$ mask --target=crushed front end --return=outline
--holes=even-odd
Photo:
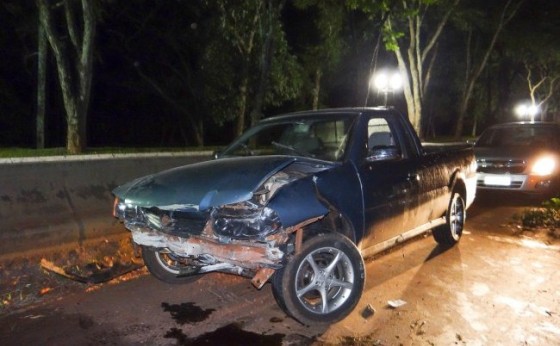
[[[114,206],[114,216],[120,219],[131,233],[135,244],[180,259],[185,265],[178,270],[177,276],[189,275],[217,271],[252,277],[252,283],[258,288],[262,287],[275,271],[285,265],[287,254],[293,253],[295,245],[295,231],[322,217],[326,210],[317,211],[313,210],[310,215],[288,226],[284,225],[279,214],[269,206],[269,202],[281,188],[309,175],[298,170],[288,168],[276,172],[269,176],[252,192],[248,194],[250,198],[240,201],[233,197],[232,203],[213,205],[210,201],[224,191],[211,190],[205,194],[200,204],[174,204],[155,206],[143,205],[119,196],[117,190]]]

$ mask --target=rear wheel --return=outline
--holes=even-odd
[[[446,215],[446,224],[443,225],[436,228],[432,231],[433,236],[437,243],[446,246],[454,246],[459,240],[462,235],[466,214],[466,209],[464,200],[459,193],[454,192],[450,201],[449,204]]]
[[[291,316],[305,324],[334,323],[346,317],[354,308],[360,299],[365,281],[365,272],[363,260],[358,249],[349,239],[340,234],[332,233],[318,235],[303,243],[301,252],[295,256],[284,268],[278,271],[272,281],[273,287],[273,293],[280,306]]]
[[[152,275],[162,281],[173,284],[186,283],[194,281],[199,276],[193,276],[198,272],[198,268],[190,264],[190,260],[186,258],[175,255],[167,251],[154,249],[149,247],[142,247],[142,255],[144,263]]]

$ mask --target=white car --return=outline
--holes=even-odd
[[[527,193],[552,195],[560,192],[560,124],[539,122],[519,122],[515,123],[507,123],[493,126],[484,131],[475,144],[475,154],[477,161],[477,189],[482,190],[498,190],[517,191]]]

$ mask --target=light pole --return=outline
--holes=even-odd
[[[371,88],[375,88],[384,95],[384,106],[387,106],[388,98],[389,93],[393,94],[396,91],[400,90],[402,87],[402,79],[401,75],[397,72],[384,71],[380,71],[372,76],[369,83]]]
[[[515,109],[515,113],[520,117],[525,118],[525,117],[529,117],[530,121],[534,123],[535,117],[539,112],[540,111],[538,106],[533,103],[523,103],[518,105]]]

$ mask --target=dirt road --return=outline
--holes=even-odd
[[[356,310],[344,320],[327,328],[303,326],[285,315],[275,304],[269,284],[259,291],[251,286],[249,280],[224,274],[211,274],[185,285],[175,286],[162,283],[148,275],[141,275],[136,279],[114,285],[103,285],[92,291],[75,294],[12,314],[0,316],[0,345],[7,345],[139,345],[283,345],[340,344],[357,345],[560,345],[560,273],[560,243],[544,241],[538,237],[525,237],[512,235],[511,216],[525,209],[524,203],[493,197],[478,201],[470,210],[465,234],[459,245],[446,251],[438,247],[430,236],[419,238],[386,254],[367,261],[366,289]],[[405,305],[395,308],[388,307],[388,301],[402,300]]]

